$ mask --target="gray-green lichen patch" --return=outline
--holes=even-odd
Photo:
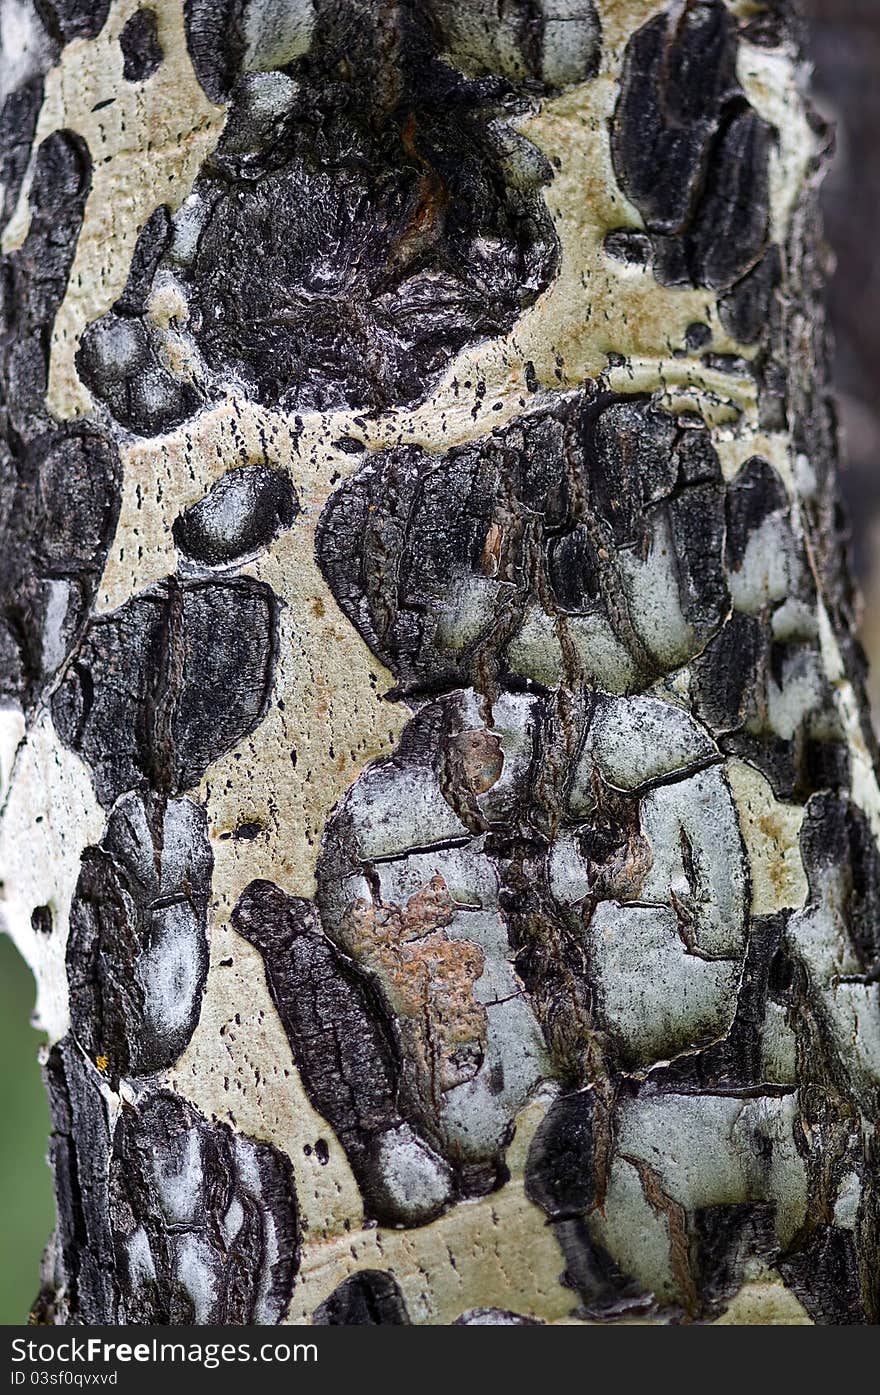
[[[674,775],[680,776],[718,757],[717,748],[707,733],[684,711],[663,700],[649,696],[635,696],[631,698],[599,699],[584,752],[589,753],[604,781],[618,789],[632,791]],[[584,779],[580,769],[576,767],[575,781]]]
[[[641,805],[641,827],[653,851],[652,863],[641,890],[645,900],[671,901],[682,910],[695,951],[712,957],[740,953],[744,941],[747,912],[747,873],[735,807],[722,768],[714,767],[682,780],[655,788],[646,794]]]
[[[621,1039],[626,1064],[642,1069],[683,1049],[694,1049],[725,1034],[732,1024],[741,965],[737,960],[721,959],[708,960],[693,952],[684,940],[678,912],[659,906],[620,906],[613,902],[600,902],[590,921],[588,945],[603,1017],[609,1030]]]

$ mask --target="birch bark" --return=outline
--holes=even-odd
[[[799,22],[784,0],[429,0],[185,0],[4,0],[0,150],[4,178],[0,616],[2,667],[4,920],[38,979],[59,1213],[34,1320],[142,1323],[876,1322],[880,804],[837,492],[816,200],[829,138],[810,111]]]

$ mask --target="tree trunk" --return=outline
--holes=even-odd
[[[878,1316],[877,1126],[880,1071],[880,805],[837,499],[816,200],[828,139],[804,98],[800,26],[785,0],[291,0],[3,1],[2,547],[5,921],[38,978],[59,1215],[35,1320],[64,1323],[877,1322]]]

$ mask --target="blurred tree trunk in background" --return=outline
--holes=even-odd
[[[837,264],[829,290],[829,316],[835,340],[834,379],[840,395],[841,421],[844,435],[842,489],[852,523],[855,561],[859,579],[866,593],[861,633],[872,664],[869,689],[876,712],[880,696],[880,536],[877,522],[880,511],[880,271],[876,250],[880,236],[880,10],[873,0],[804,0],[804,11],[810,23],[810,53],[815,65],[814,89],[818,106],[836,125],[836,151],[822,190],[826,236]]]

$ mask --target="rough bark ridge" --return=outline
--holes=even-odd
[[[880,807],[836,494],[815,195],[828,140],[805,106],[799,27],[787,4],[710,0],[399,0],[198,0],[85,4],[6,0],[0,145],[4,184],[0,565],[6,922],[38,975],[58,1208],[36,1319],[54,1322],[877,1322],[879,1298],[877,1131],[880,1077]]]

